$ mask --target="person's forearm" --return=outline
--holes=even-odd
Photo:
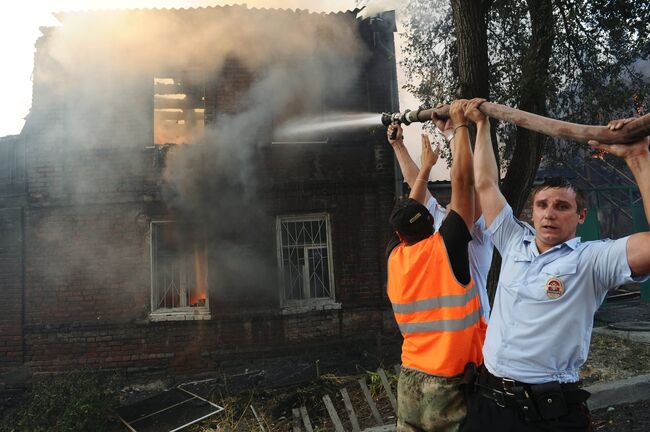
[[[450,172],[452,193],[450,207],[461,216],[470,230],[474,223],[474,178],[472,166],[472,158],[471,149],[469,143],[469,134],[467,126],[456,127],[452,145],[452,167]]]
[[[393,147],[401,171],[406,181],[411,187],[417,176],[419,169],[411,157],[403,142],[396,142]]]
[[[650,154],[647,153],[642,155],[626,159],[627,164],[634,176],[642,198],[646,220],[650,223]]]
[[[403,142],[404,141],[397,141],[393,147],[399,166],[405,180],[411,189],[412,190],[414,188],[419,169],[410,155]],[[431,195],[425,186],[425,199],[427,202]]]
[[[479,190],[496,185],[498,186],[498,176],[496,160],[491,142],[490,127],[489,120],[486,120],[477,124],[477,134],[474,159],[474,169],[476,189]]]
[[[480,122],[477,126],[477,137],[474,155],[475,188],[479,198],[482,213],[485,219],[486,226],[489,228],[494,220],[507,203],[499,188],[499,178],[496,161],[491,139],[489,121],[487,118],[484,122]]]
[[[429,195],[428,188],[428,180],[431,169],[431,166],[423,166],[419,171],[415,179],[408,198],[414,199],[424,205],[425,205]]]

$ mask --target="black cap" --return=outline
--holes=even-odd
[[[427,237],[433,233],[433,217],[425,206],[413,199],[409,198],[398,201],[390,217],[390,222],[394,229],[402,235],[408,238],[423,238]]]

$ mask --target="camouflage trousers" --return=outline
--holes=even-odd
[[[460,386],[461,377],[448,378],[434,376],[415,370],[402,367],[397,388],[398,397],[397,401],[398,407],[397,432],[446,432],[457,431],[466,414],[466,406]]]

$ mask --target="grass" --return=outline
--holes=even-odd
[[[117,375],[101,373],[94,371],[85,371],[57,374],[50,374],[35,377],[31,390],[26,394],[23,402],[19,408],[0,419],[0,432],[103,432],[113,429],[110,412],[119,405],[118,397],[119,381]]]

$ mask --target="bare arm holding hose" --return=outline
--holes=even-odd
[[[499,181],[496,160],[491,142],[489,118],[478,109],[485,99],[477,98],[472,100],[466,105],[465,115],[477,124],[477,137],[473,162],[475,178],[475,188],[479,198],[481,209],[485,218],[486,227],[489,227],[506,204],[506,200],[499,188]]]
[[[635,178],[643,201],[646,220],[650,221],[650,153],[648,147],[650,143],[650,137],[647,136],[630,144],[604,144],[594,140],[588,142],[593,148],[607,152],[613,155],[624,159]],[[641,276],[650,273],[650,239],[650,231],[631,235],[627,243],[627,259],[633,276]],[[623,119],[610,122],[608,128],[613,131],[619,130],[635,119]]]

